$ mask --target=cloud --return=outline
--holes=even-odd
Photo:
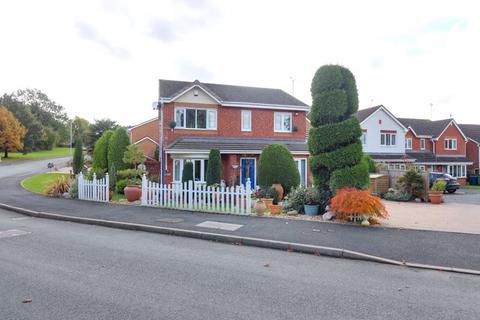
[[[197,79],[201,81],[208,81],[213,78],[213,74],[206,68],[204,67],[188,61],[180,61],[178,64],[178,71],[181,76],[193,81],[192,79]]]
[[[76,28],[79,34],[83,39],[88,40],[95,43],[101,47],[105,49],[113,56],[122,59],[127,59],[130,57],[130,53],[127,49],[117,46],[112,45],[109,41],[99,35],[94,27],[84,22],[78,21],[76,24]]]
[[[449,18],[445,18],[433,20],[426,24],[423,29],[424,32],[442,32],[440,33],[448,32],[452,31],[454,28],[463,29],[467,27],[468,23],[465,19],[457,17],[447,17]]]
[[[178,39],[178,35],[175,30],[174,26],[172,22],[165,21],[165,20],[158,19],[153,21],[152,21],[150,26],[151,28],[150,32],[150,36],[159,40],[163,42],[169,42],[174,41],[177,37]]]

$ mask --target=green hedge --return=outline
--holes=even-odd
[[[207,186],[211,186],[215,184],[220,184],[221,180],[221,171],[222,167],[221,160],[221,155],[219,150],[217,149],[211,149],[209,155],[208,163],[207,167],[206,180]]]
[[[298,186],[300,182],[300,178],[298,170],[293,158],[290,152],[284,144],[270,144],[264,148],[260,157],[258,167],[258,185],[265,188],[277,183],[281,184],[284,188],[284,191],[287,193],[294,187]]]
[[[360,125],[358,121],[355,117],[351,117],[341,122],[328,124],[316,128],[312,127],[309,132],[309,137],[308,143],[310,152],[313,154],[317,154],[337,148],[339,146],[354,142],[355,142],[362,133]]]
[[[128,185],[141,185],[141,180],[139,179],[121,179],[123,180],[118,180],[115,187],[117,193],[122,194],[124,194],[124,188]]]
[[[110,167],[108,161],[108,147],[110,138],[113,134],[113,130],[106,130],[96,142],[94,147],[93,154],[92,167],[96,169],[103,169],[108,170]]]
[[[109,165],[114,165],[117,170],[127,169],[128,165],[123,162],[124,153],[127,149],[127,147],[130,143],[127,131],[123,127],[118,127],[114,132],[109,140],[108,147],[108,161]]]
[[[136,179],[141,179],[143,175],[145,172],[144,170],[136,169],[127,169],[123,170],[117,171],[116,176],[118,180],[129,179],[138,178]]]
[[[362,151],[362,146],[360,141],[348,145],[347,146],[341,147],[334,151],[321,153],[317,155],[311,157],[310,167],[324,167],[331,171],[344,167],[352,166],[360,162],[363,156]]]
[[[329,186],[330,186],[330,190],[334,193],[339,189],[347,186],[354,187],[359,189],[363,189],[369,186],[370,181],[369,180],[368,166],[368,162],[363,160],[358,164],[351,167],[347,167],[340,169],[334,171],[331,176]]]

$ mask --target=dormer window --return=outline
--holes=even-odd
[[[457,150],[457,139],[455,138],[448,138],[444,140],[444,146],[445,150]]]

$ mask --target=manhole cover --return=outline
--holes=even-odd
[[[162,218],[160,219],[156,219],[157,222],[173,223],[177,223],[185,221],[183,220],[185,219],[177,218]]]

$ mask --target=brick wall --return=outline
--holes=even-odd
[[[410,129],[406,134],[406,138],[411,138],[412,140],[412,150],[408,150],[407,148],[407,151],[433,151],[433,143],[431,139],[427,138],[425,138],[425,149],[423,150],[420,149],[420,142],[421,138],[416,137]]]
[[[450,124],[444,132],[438,139],[435,143],[435,153],[438,155],[466,155],[466,143],[461,133],[455,125]],[[449,138],[457,138],[457,150],[446,150],[444,146],[445,140]]]

